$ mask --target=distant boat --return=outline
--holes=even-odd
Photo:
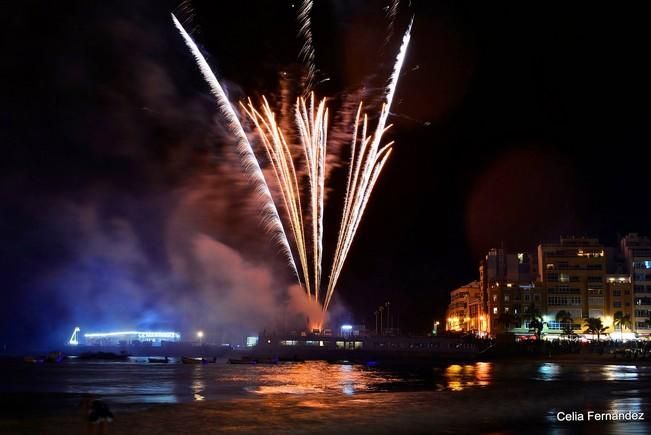
[[[231,364],[256,364],[257,362],[258,361],[249,357],[243,357],[238,359],[234,358],[229,358],[228,361]]]
[[[247,356],[238,359],[232,358],[228,360],[230,364],[277,364],[279,360],[278,358],[270,358],[272,357],[264,358],[254,358]]]
[[[166,355],[164,358],[157,358],[149,357],[148,360],[149,363],[169,363],[169,359]]]
[[[96,360],[119,361],[124,361],[128,360],[129,356],[126,352],[122,352],[118,354],[111,352],[86,352],[81,354],[78,358],[82,360]]]
[[[216,361],[216,356],[211,359],[190,357],[184,356],[181,361],[185,364],[202,364],[215,363]]]

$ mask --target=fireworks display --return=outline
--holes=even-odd
[[[307,72],[305,80],[305,92],[309,93],[312,87],[316,73],[315,58],[315,51],[312,40],[311,17],[311,13],[313,5],[313,0],[303,0],[297,14],[297,18],[299,29],[298,31],[299,35],[303,40],[303,45],[299,54],[305,64]]]
[[[383,135],[389,128],[387,120],[408,47],[413,19],[404,35],[386,90],[376,127],[370,135],[369,118],[363,111],[363,103],[359,103],[352,131],[351,151],[342,216],[330,274],[325,285],[325,292],[321,291],[323,268],[324,204],[327,168],[328,144],[328,111],[325,98],[318,101],[310,89],[314,76],[314,51],[309,17],[313,2],[303,1],[298,13],[299,33],[305,41],[300,55],[306,65],[307,77],[305,84],[306,97],[297,98],[294,113],[296,134],[280,127],[280,122],[264,96],[259,109],[250,100],[241,106],[254,125],[272,168],[279,195],[292,236],[300,268],[296,264],[284,228],[263,173],[236,113],[215,76],[194,42],[173,15],[174,23],[190,49],[205,79],[208,83],[231,132],[238,140],[238,149],[247,172],[252,179],[263,201],[267,226],[274,234],[294,270],[308,297],[321,304],[325,314],[332,299],[339,278],[370,197],[383,168],[391,154],[393,141],[382,146]],[[292,137],[297,137],[298,144],[290,143]],[[305,169],[299,171],[299,164]]]
[[[280,246],[296,276],[300,278],[283,225],[261,169],[250,144],[239,120],[219,81],[196,45],[174,14],[171,15],[175,26],[183,38],[185,43],[191,51],[200,70],[218,104],[218,108],[226,120],[229,130],[237,140],[237,149],[246,173],[250,178],[262,202],[263,225],[273,236],[274,241]]]

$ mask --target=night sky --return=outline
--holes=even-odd
[[[295,14],[291,1],[193,2],[191,10],[174,2],[24,2],[3,5],[2,87],[0,185],[0,264],[2,299],[0,306],[0,349],[59,345],[78,323],[91,330],[132,326],[192,329],[194,313],[212,313],[211,282],[230,287],[283,288],[292,282],[281,257],[264,235],[248,199],[251,195],[210,95],[168,14],[177,9],[233,99],[279,94],[279,71],[300,71]],[[537,243],[564,235],[591,235],[612,246],[627,231],[651,235],[651,211],[646,192],[649,181],[651,74],[648,64],[650,33],[646,12],[629,6],[475,2],[402,1],[392,37],[385,45],[388,21],[381,2],[315,1],[313,20],[318,78],[317,94],[335,98],[363,91],[373,104],[391,70],[400,38],[411,16],[415,16],[413,36],[390,120],[395,125],[387,137],[396,141],[393,154],[375,190],[341,278],[336,299],[342,318],[373,326],[373,308],[389,299],[403,329],[423,333],[445,312],[450,289],[476,278],[479,258],[491,247],[501,245],[513,250],[532,250]],[[338,227],[343,171],[334,171],[325,220]],[[336,236],[326,228],[326,251]],[[227,304],[239,304],[239,297],[230,295]]]

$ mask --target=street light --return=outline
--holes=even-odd
[[[438,327],[440,323],[439,321],[435,321],[434,324],[433,334],[436,335],[437,335],[438,331]]]
[[[197,332],[197,336],[199,340],[200,345],[202,344],[202,340],[204,336],[204,332],[200,330],[200,331]]]
[[[378,335],[378,316],[379,312],[378,311],[374,311],[375,320],[375,324],[376,328],[375,329],[376,335]]]
[[[387,328],[390,329],[391,327],[390,307],[390,303],[388,300],[385,304],[385,306],[387,310]]]

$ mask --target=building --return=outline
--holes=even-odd
[[[451,292],[451,301],[448,307],[446,315],[446,330],[450,331],[469,332],[481,333],[485,326],[482,322],[483,320],[481,316],[483,312],[481,308],[482,301],[481,296],[481,286],[479,281],[473,281],[465,285],[456,289]]]
[[[490,250],[479,264],[479,280],[452,291],[445,329],[495,335],[507,332],[519,335],[530,335],[533,329],[529,327],[531,316],[529,311],[539,314],[544,326],[542,334],[548,338],[567,336],[570,331],[576,334],[584,333],[586,318],[600,318],[607,334],[618,333],[612,338],[629,338],[651,336],[650,316],[651,310],[651,239],[632,233],[623,238],[617,248],[604,247],[597,238],[577,237],[560,238],[559,242],[539,244],[536,256],[525,253],[508,253],[503,248]],[[620,328],[619,316],[630,319],[630,324]]]
[[[535,262],[531,254],[522,252],[508,254],[504,248],[490,250],[480,263],[479,270],[482,302],[481,306],[482,312],[482,317],[486,319],[486,333],[495,334],[509,329],[510,322],[506,321],[510,317],[516,317],[522,313],[523,308],[532,303],[534,298],[540,298],[541,287],[532,282],[535,277]],[[531,289],[536,289],[532,293]]]
[[[649,318],[651,310],[651,241],[649,238],[640,236],[634,232],[624,237],[620,242],[620,246],[626,260],[626,267],[631,279],[631,283],[633,290],[633,324],[634,328],[638,334],[648,336],[651,332],[651,327],[649,323]]]
[[[578,327],[572,329],[579,329],[584,318],[600,318],[605,326],[612,325],[612,317],[609,312],[610,307],[606,287],[606,265],[605,248],[595,238],[572,238],[561,238],[559,243],[542,244],[538,246],[539,278],[546,288],[547,292],[546,311],[549,318],[555,321],[557,313],[564,311],[568,313]]]
[[[181,337],[178,332],[158,331],[117,331],[115,332],[89,333],[83,334],[84,340],[83,344],[90,346],[124,346],[131,345],[136,346],[140,345],[161,346],[163,342],[179,342]],[[74,343],[72,337],[69,344],[77,344],[75,337]],[[73,336],[74,338],[79,331],[76,327]]]
[[[627,274],[608,274],[606,278],[607,293],[610,301],[609,312],[613,317],[613,323],[617,317],[617,313],[620,312],[630,320],[631,324],[627,326],[621,325],[617,327],[613,324],[613,329],[620,331],[619,337],[624,339],[624,332],[628,338],[633,338],[634,324],[634,314],[633,293],[632,289],[631,276]]]
[[[528,335],[530,331],[527,316],[528,311],[532,308],[537,312],[546,313],[545,299],[546,301],[546,288],[539,283],[531,282],[508,282],[494,282],[489,288],[489,309],[488,314],[490,334],[494,335],[507,332],[513,332],[519,335]]]

